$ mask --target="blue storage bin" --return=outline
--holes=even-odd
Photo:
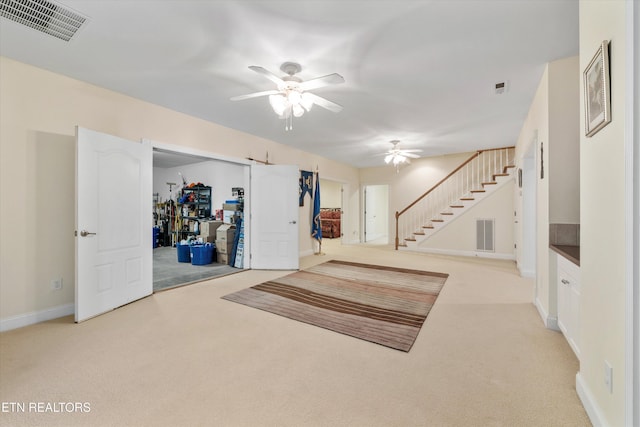
[[[191,262],[191,258],[190,247],[188,244],[184,245],[180,244],[177,244],[176,249],[177,247],[177,252],[178,262]]]
[[[160,229],[159,227],[153,227],[153,248],[157,248],[158,246],[158,240]]]
[[[192,265],[206,265],[213,262],[214,245],[208,243],[203,245],[193,245],[190,247],[191,251],[191,261]]]

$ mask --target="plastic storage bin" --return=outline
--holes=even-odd
[[[192,265],[205,265],[209,264],[213,262],[214,245],[209,243],[202,245],[193,245],[190,247],[191,251],[191,261]]]
[[[182,245],[184,244],[178,244],[177,246],[176,244],[177,252],[178,262],[191,262],[191,258],[190,247],[188,244]]]
[[[160,229],[159,227],[153,227],[153,248],[157,248],[158,246],[158,241]]]

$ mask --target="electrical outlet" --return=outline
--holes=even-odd
[[[613,392],[613,386],[612,379],[613,381],[612,374],[613,376],[612,369],[612,368],[608,361],[605,360],[604,373],[604,382],[606,387],[610,394],[611,393]]]
[[[62,279],[63,278],[55,278],[57,279],[52,279],[50,283],[51,285],[51,289],[54,290],[61,290],[63,286]]]

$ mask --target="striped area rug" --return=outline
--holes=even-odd
[[[449,274],[332,260],[310,268],[227,295],[222,298],[289,318],[407,352],[412,346],[427,316]]]

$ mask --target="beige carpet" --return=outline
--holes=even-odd
[[[4,402],[87,402],[91,412],[73,413],[0,412],[0,425],[117,426],[588,426],[589,422],[574,389],[578,362],[560,333],[545,329],[531,301],[533,281],[518,277],[512,262],[399,253],[385,247],[340,246],[338,241],[323,241],[324,256],[311,256],[301,260],[302,268],[335,259],[444,272],[451,274],[409,354],[280,317],[271,315],[220,299],[225,295],[289,273],[250,271],[163,292],[78,325],[66,318],[0,334],[0,400]]]

